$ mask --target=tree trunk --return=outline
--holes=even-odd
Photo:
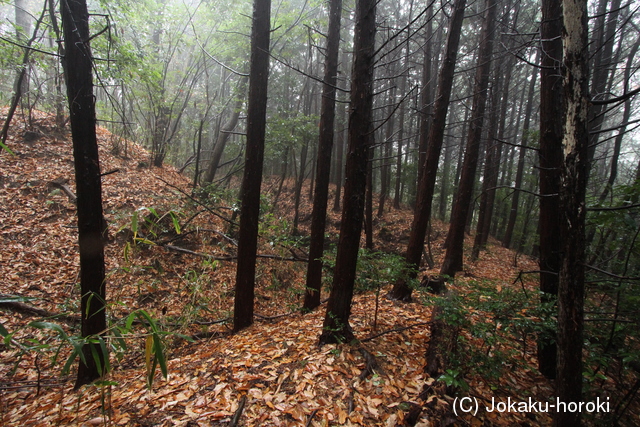
[[[438,211],[438,218],[442,221],[446,221],[446,214],[448,203],[449,181],[451,170],[451,161],[453,149],[451,141],[451,137],[445,147],[443,163],[442,178],[440,186],[440,193]]]
[[[620,156],[622,141],[623,137],[626,133],[627,125],[631,115],[631,99],[630,97],[625,100],[622,121],[623,125],[619,130],[614,142],[614,150],[611,161],[609,177],[604,189],[599,198],[598,202],[601,206],[605,201],[607,197],[612,190],[617,177],[619,156]],[[630,74],[633,67],[633,61],[640,46],[640,36],[631,49],[628,56],[624,72],[623,85],[624,86],[623,93],[628,93],[629,91]],[[587,242],[591,242],[593,238],[587,238]]]
[[[562,39],[564,48],[563,55],[564,130],[563,147],[564,154],[560,192],[561,214],[561,233],[563,241],[563,257],[560,275],[558,297],[558,337],[557,398],[561,402],[578,405],[582,400],[582,361],[584,318],[584,296],[585,224],[586,206],[585,199],[587,176],[589,135],[588,126],[588,114],[589,106],[588,91],[587,2],[583,0],[563,0],[563,13],[564,27]],[[577,426],[581,424],[579,411],[560,410],[559,404],[554,417],[554,426]]]
[[[478,219],[471,259],[477,261],[481,249],[484,249],[488,238],[490,225],[493,209],[493,203],[495,199],[495,188],[497,184],[500,161],[502,150],[502,143],[496,139],[497,126],[498,122],[498,106],[500,98],[500,87],[502,83],[501,68],[498,64],[494,86],[492,87],[491,118],[488,133],[488,137],[484,169],[484,173],[480,198],[480,205],[478,209]]]
[[[89,340],[83,346],[82,351],[84,358],[79,364],[75,388],[91,383],[105,374],[109,355],[102,352],[102,346],[97,342],[107,329],[106,314],[105,270],[103,233],[105,229],[102,206],[101,179],[96,131],[95,101],[93,92],[92,71],[92,57],[89,44],[89,16],[85,0],[68,0],[61,3],[61,11],[66,52],[65,61],[67,92],[69,106],[74,156],[77,202],[79,251],[80,255],[81,333],[83,338]]]
[[[334,197],[334,201],[332,210],[335,212],[339,212],[340,210],[341,192],[343,184],[343,162],[345,143],[345,134],[347,130],[346,122],[345,118],[346,114],[345,106],[342,103],[338,104],[337,131],[336,156],[335,162],[336,172],[336,189]],[[346,64],[346,55],[343,55],[343,64]],[[344,100],[344,92],[340,98]]]
[[[478,66],[475,79],[476,83],[473,100],[472,114],[463,167],[458,192],[447,239],[449,242],[440,273],[443,276],[453,277],[457,271],[461,270],[463,265],[463,247],[466,222],[472,200],[476,174],[487,94],[491,64],[496,11],[496,0],[486,0],[486,10],[480,44],[480,52],[478,58]]]
[[[299,210],[302,188],[304,182],[306,171],[307,157],[309,144],[309,140],[305,140],[302,147],[300,157],[300,163],[299,172],[298,176],[296,180],[294,192],[294,215],[292,227],[292,232],[294,235],[298,234],[299,214]]]
[[[396,160],[395,191],[393,205],[394,209],[400,209],[400,205],[402,198],[401,186],[402,182],[402,177],[403,163],[402,159],[403,155],[404,136],[405,104],[403,101],[399,107],[399,113],[398,120],[399,126],[397,155]],[[399,93],[403,96],[406,90],[407,73],[403,73],[400,79]],[[405,46],[405,65],[408,61],[409,53],[408,40]]]
[[[416,207],[405,257],[406,262],[415,270],[411,274],[416,277],[422,255],[426,233],[431,215],[431,210],[438,165],[446,124],[446,118],[450,101],[456,61],[465,9],[466,0],[456,0],[450,22],[444,60],[438,78],[438,86],[434,109],[434,116],[429,131],[426,156],[422,175],[418,190]],[[404,279],[397,281],[388,296],[389,298],[408,301],[411,297],[411,289]]]
[[[356,0],[356,25],[354,37],[354,61],[352,71],[351,101],[349,119],[349,143],[346,167],[342,218],[336,263],[334,270],[334,279],[319,344],[349,341],[354,337],[348,322],[351,307],[363,218],[368,153],[373,134],[372,115],[375,30],[375,0]]]
[[[234,320],[233,331],[238,331],[252,324],[253,320],[255,276],[259,213],[265,138],[268,76],[269,66],[270,12],[271,0],[254,0],[251,42],[251,56],[249,86],[249,96],[247,116],[247,138],[244,173],[241,190],[241,212],[238,245],[238,256],[234,304]]]
[[[418,169],[417,182],[419,187],[422,175],[425,170],[424,165],[425,165],[429,141],[428,137],[429,130],[432,120],[433,89],[432,75],[432,39],[433,32],[432,28],[433,14],[433,2],[428,4],[426,15],[427,19],[423,60],[422,87],[422,91],[420,95],[420,113],[419,115],[420,125],[418,164]],[[416,204],[418,197],[416,194]],[[420,191],[419,188],[415,191]]]
[[[374,157],[375,150],[374,145],[374,137],[372,134],[370,142],[369,155],[367,166],[366,187],[365,198],[365,218],[364,222],[365,234],[365,247],[369,250],[373,250],[373,183],[374,181],[372,164]]]
[[[542,302],[553,301],[557,296],[562,246],[560,235],[560,208],[559,204],[560,172],[562,165],[562,139],[563,135],[562,122],[557,118],[562,117],[562,80],[561,73],[562,51],[562,7],[561,0],[542,0],[541,47],[540,122],[540,148],[539,152],[540,172],[540,211],[539,218],[540,240],[539,244],[540,286]],[[555,329],[539,335],[537,349],[539,370],[546,378],[554,379],[556,374],[556,354]]]
[[[606,89],[608,79],[609,71],[612,67],[611,62],[615,36],[620,8],[621,0],[612,0],[609,12],[606,15],[606,25],[604,15],[598,18],[599,25],[595,32],[593,61],[593,65],[590,92],[591,99],[601,99],[607,96]],[[590,133],[589,138],[589,165],[593,160],[596,146],[599,140],[601,127],[604,122],[608,106],[600,104],[595,104],[590,106],[589,111],[589,129]],[[607,1],[603,1],[601,5],[602,10],[606,11]],[[590,165],[587,168],[587,180],[590,173]]]
[[[381,147],[381,186],[377,214],[377,218],[382,218],[384,214],[385,203],[388,196],[388,191],[390,180],[390,163],[391,151],[394,127],[395,124],[393,114],[396,98],[396,89],[395,86],[390,89],[389,94],[387,112],[386,134]],[[393,67],[389,73],[393,74]]]
[[[25,43],[21,66],[18,70],[14,82],[14,92],[2,130],[0,132],[0,149],[5,148],[10,124],[17,108],[20,103],[22,95],[28,90],[28,71],[30,64],[31,47],[38,36],[39,29],[47,9],[47,3],[45,6],[40,17],[37,21],[34,31],[30,39],[26,40],[26,36],[23,31],[27,31],[29,26],[29,22],[23,7],[25,6],[23,2],[18,6],[19,2],[16,1],[15,9],[16,13],[16,21],[17,25],[21,26],[22,31],[18,30],[18,39]]]
[[[243,77],[240,81],[236,95],[237,99],[230,117],[227,122],[223,125],[218,134],[213,150],[211,159],[204,177],[203,178],[203,184],[208,184],[213,182],[216,173],[225,148],[230,135],[237,125],[241,112],[244,101],[247,78]]]
[[[518,160],[517,170],[515,180],[515,189],[512,200],[508,223],[502,243],[504,248],[510,248],[512,245],[513,234],[517,218],[518,208],[520,205],[520,189],[523,180],[527,146],[529,142],[529,136],[531,116],[533,111],[533,105],[535,90],[535,86],[538,73],[536,69],[530,81],[527,105],[524,114],[524,121],[522,133],[521,144]]]
[[[313,203],[311,222],[309,256],[309,261],[307,270],[305,298],[303,307],[308,310],[316,308],[320,303],[320,294],[322,279],[322,261],[326,220],[331,159],[334,132],[336,91],[335,87],[337,83],[341,15],[342,9],[342,0],[331,0],[329,7],[329,21],[325,65],[324,81],[322,97],[317,165],[317,175]],[[336,186],[340,186],[339,179]]]

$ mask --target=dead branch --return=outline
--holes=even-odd
[[[432,320],[427,322],[422,322],[406,326],[383,331],[379,333],[360,340],[360,342],[367,342],[389,333],[398,332],[399,332],[415,327],[420,326],[424,326],[432,324]]]
[[[77,198],[76,196],[70,188],[66,185],[67,181],[66,179],[62,178],[58,178],[54,180],[49,182],[50,186],[57,188],[63,191],[68,197],[71,203],[76,204],[77,204]]]
[[[237,260],[237,256],[215,256],[208,254],[195,252],[187,249],[171,245],[158,245],[168,249],[174,251],[196,256],[213,260],[228,261],[232,261]],[[263,254],[258,254],[257,257],[260,258],[272,259],[280,261],[304,262],[308,262],[308,259],[301,258],[295,257],[284,257],[275,255]]]
[[[214,331],[210,331],[206,332],[202,332],[191,335],[192,340],[202,340],[210,338],[218,338],[227,336],[231,333],[228,332]]]
[[[369,351],[362,347],[358,348],[358,350],[362,355],[365,360],[366,364],[358,378],[362,381],[367,377],[375,372],[379,373],[381,375],[385,375],[384,371],[373,354],[372,355]]]
[[[65,323],[76,324],[80,322],[79,318],[75,316],[71,316],[63,314],[55,313],[20,302],[7,300],[15,297],[10,295],[0,294],[0,308],[27,315],[28,316],[46,318],[55,318],[64,321]]]
[[[246,401],[246,396],[243,396],[240,401],[238,407],[231,420],[229,424],[229,427],[236,427],[243,412]]]

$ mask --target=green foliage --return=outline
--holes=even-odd
[[[469,391],[469,386],[463,377],[460,371],[456,369],[447,369],[437,380],[444,382],[448,387],[458,389],[465,391]]]
[[[151,245],[155,243],[148,238],[156,239],[159,235],[173,233],[177,235],[181,234],[180,218],[183,214],[174,210],[170,210],[161,216],[154,208],[148,207],[141,207],[132,212],[130,223],[124,225],[119,228],[118,233],[128,227],[132,233],[132,240],[134,244],[141,243]],[[128,260],[130,256],[130,246],[125,244],[124,253],[125,260]],[[144,212],[148,212],[147,216],[140,216]]]
[[[60,324],[49,321],[32,321],[27,326],[32,328],[52,332],[38,338],[26,338],[19,341],[14,338],[17,331],[10,332],[0,323],[0,333],[6,346],[15,348],[17,352],[12,373],[16,369],[26,354],[33,353],[49,357],[52,367],[57,366],[59,357],[65,347],[69,347],[71,350],[61,369],[61,375],[68,375],[73,365],[78,359],[83,363],[87,362],[83,349],[87,344],[94,344],[90,347],[93,360],[96,364],[100,372],[108,373],[111,369],[109,354],[114,353],[117,360],[121,360],[124,354],[130,350],[127,341],[141,336],[134,330],[138,328],[136,323],[143,326],[146,332],[142,335],[145,339],[145,359],[146,375],[148,387],[152,387],[155,373],[158,368],[166,379],[168,373],[166,353],[163,341],[167,335],[177,336],[185,340],[192,341],[189,337],[180,334],[164,331],[156,320],[144,310],[140,309],[132,312],[122,321],[112,325],[103,335],[84,337],[69,334]]]
[[[640,274],[640,210],[632,205],[637,204],[640,192],[640,183],[636,182],[628,185],[619,185],[612,188],[602,210],[589,210],[587,216],[587,236],[593,235],[592,243],[587,249],[587,263],[595,268],[587,268],[585,309],[586,317],[589,321],[585,322],[585,370],[584,377],[587,394],[597,394],[606,378],[618,381],[624,377],[624,372],[632,372],[631,363],[638,361],[640,352],[640,331],[637,326],[640,321],[640,313],[637,308],[640,303],[640,283],[637,279]],[[586,203],[597,206],[599,201],[593,198]],[[623,389],[627,388],[627,384],[618,384]],[[622,209],[605,209],[609,207]]]
[[[410,286],[417,287],[417,280],[410,277],[411,267],[406,264],[404,257],[396,254],[377,251],[370,251],[364,248],[360,248],[358,257],[356,280],[354,285],[356,292],[365,292],[379,289],[380,286],[395,282],[400,279],[405,279]],[[332,246],[331,250],[325,251],[323,258],[323,264],[331,270],[335,267],[335,263],[337,252],[336,247]]]
[[[454,293],[447,296],[424,296],[429,303],[436,304],[442,308],[441,319],[449,326],[457,330],[457,349],[449,355],[448,371],[440,378],[449,386],[459,387],[464,390],[466,386],[464,375],[479,375],[489,382],[497,380],[508,370],[520,365],[526,365],[525,357],[527,337],[554,329],[554,316],[555,310],[553,302],[540,303],[540,293],[528,293],[521,289],[500,286],[490,282],[472,282],[469,287],[471,291],[463,297]],[[516,350],[521,347],[521,351]]]
[[[297,115],[293,117],[288,117],[284,115],[279,117],[273,117],[268,120],[265,138],[265,162],[281,162],[289,150],[293,149],[297,151],[305,144],[318,138],[318,129],[319,117],[316,115]]]

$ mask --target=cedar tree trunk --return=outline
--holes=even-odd
[[[560,175],[563,160],[562,147],[563,130],[562,123],[558,118],[562,116],[562,81],[561,72],[562,50],[562,7],[561,0],[542,0],[541,47],[540,116],[540,148],[539,152],[540,172],[540,213],[539,217],[540,241],[540,288],[543,302],[553,301],[557,297],[562,245],[560,237],[560,207],[559,203]],[[545,377],[552,379],[556,374],[556,354],[555,331],[548,331],[548,334],[541,335],[538,340],[538,368]]]
[[[496,0],[486,0],[485,20],[481,36],[477,70],[475,80],[476,84],[474,92],[472,113],[462,173],[447,238],[448,246],[440,273],[444,276],[453,277],[457,271],[462,270],[463,258],[463,247],[466,223],[472,199],[479,153],[491,64],[496,12]]]
[[[268,71],[269,71],[270,11],[271,0],[254,0],[253,19],[251,41],[251,55],[248,109],[247,114],[247,141],[244,172],[241,190],[241,211],[238,246],[238,257],[234,304],[234,331],[238,331],[252,324],[253,320],[255,273],[260,202],[260,192],[262,177],[266,121]]]
[[[106,301],[103,231],[105,231],[102,207],[101,179],[96,131],[95,102],[92,78],[92,57],[89,44],[89,16],[85,0],[65,0],[60,3],[65,43],[65,64],[67,92],[69,105],[74,157],[77,203],[80,262],[81,310],[81,336],[88,340],[84,345],[82,350],[84,362],[80,360],[75,388],[91,383],[105,374],[108,358],[97,341],[107,328],[105,307]]]
[[[342,8],[342,0],[331,0],[329,7],[329,21],[323,90],[322,97],[318,153],[317,160],[317,175],[315,187],[311,221],[309,259],[306,281],[306,289],[304,303],[304,309],[311,310],[320,305],[320,293],[322,278],[322,263],[321,259],[323,255],[329,182],[334,130],[336,91],[340,34],[340,24]],[[338,181],[337,186],[341,185]]]
[[[375,0],[356,0],[356,24],[354,38],[354,58],[352,72],[351,100],[349,116],[348,149],[346,164],[344,193],[340,235],[333,282],[323,326],[323,330],[319,342],[323,344],[348,341],[354,338],[348,323],[352,300],[363,217],[368,157],[370,145],[373,137],[372,115],[375,30]]]
[[[456,61],[460,38],[466,0],[456,0],[453,13],[450,21],[444,58],[438,78],[437,93],[434,108],[434,116],[429,131],[426,155],[423,172],[419,183],[416,206],[407,249],[405,255],[405,260],[414,270],[412,274],[416,276],[422,255],[427,228],[430,220],[432,203],[437,173],[438,164],[442,146],[446,124],[446,118],[450,101]],[[396,282],[388,298],[407,301],[411,299],[411,288],[407,285],[406,281],[401,279]]]

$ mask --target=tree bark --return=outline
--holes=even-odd
[[[372,162],[373,162],[375,150],[374,145],[374,137],[373,134],[370,141],[367,167],[365,201],[365,217],[364,221],[365,235],[365,248],[368,250],[373,250],[373,184],[374,180]]]
[[[345,145],[345,135],[347,131],[346,116],[346,111],[345,106],[341,103],[338,104],[337,127],[337,132],[336,155],[335,163],[336,171],[336,189],[334,197],[334,201],[332,210],[339,213],[340,209],[341,196],[343,184],[343,174],[344,170],[343,165],[343,161]],[[343,52],[342,61],[343,67],[347,62],[347,55]],[[343,91],[340,97],[341,100],[347,99]]]
[[[540,239],[539,244],[540,250],[539,263],[541,272],[540,281],[541,298],[543,302],[553,301],[557,296],[562,246],[560,235],[560,207],[559,203],[560,175],[562,164],[562,140],[563,136],[562,121],[557,119],[562,116],[562,79],[561,74],[562,52],[562,0],[542,0],[541,44],[540,123],[540,148],[539,152],[540,174],[540,212],[539,219]],[[551,330],[539,336],[537,345],[538,367],[543,376],[551,379],[555,378],[556,372],[557,348],[555,340],[555,331]]]
[[[324,237],[326,222],[326,213],[328,202],[328,194],[331,159],[331,154],[333,143],[335,117],[336,87],[337,82],[341,16],[342,8],[342,0],[331,0],[329,7],[329,20],[321,110],[319,140],[317,160],[317,171],[311,221],[309,259],[307,270],[305,298],[303,307],[308,310],[316,308],[320,303],[320,294],[322,278],[322,260],[324,245]],[[338,181],[337,186],[341,185]]]
[[[455,67],[465,9],[466,0],[456,0],[449,26],[445,55],[438,78],[438,86],[434,109],[434,116],[429,132],[424,168],[418,190],[416,207],[405,257],[406,262],[413,268],[412,276],[416,278],[423,251],[425,238],[431,215],[431,210],[439,159],[443,141],[454,76]],[[389,298],[407,301],[411,299],[411,288],[407,285],[406,280],[402,279],[397,281],[388,296]]]
[[[496,0],[486,0],[486,9],[481,37],[477,71],[475,80],[476,84],[474,93],[471,119],[461,178],[448,235],[448,246],[440,273],[443,276],[453,277],[457,271],[461,270],[463,265],[463,249],[465,226],[471,203],[475,181],[481,138],[491,64],[496,11]]]
[[[271,0],[254,0],[251,45],[251,58],[249,84],[249,97],[247,117],[247,140],[244,172],[241,190],[241,211],[238,246],[238,257],[234,304],[234,321],[233,330],[236,332],[252,324],[253,320],[255,277],[259,213],[265,138],[268,76],[269,66],[270,14]]]
[[[348,322],[351,307],[360,239],[362,228],[368,155],[373,133],[372,121],[375,26],[376,0],[356,0],[356,24],[354,38],[354,61],[352,71],[351,101],[349,119],[349,143],[346,167],[342,218],[333,285],[329,299],[322,333],[319,340],[320,344],[349,341],[354,337]]]
[[[61,2],[61,11],[65,44],[65,72],[73,146],[76,185],[78,224],[78,237],[80,257],[81,317],[81,333],[83,338],[87,340],[82,349],[84,361],[80,360],[75,386],[76,388],[94,381],[105,374],[108,358],[97,341],[107,328],[106,319],[106,306],[104,244],[103,240],[104,224],[102,205],[101,179],[96,131],[95,101],[93,92],[92,71],[93,62],[89,42],[89,17],[86,0],[66,0]]]
[[[582,401],[582,360],[584,320],[584,283],[586,191],[589,140],[588,121],[589,102],[588,85],[587,2],[583,0],[563,0],[563,54],[564,134],[563,141],[564,151],[560,195],[562,217],[561,232],[563,243],[563,257],[560,275],[558,298],[558,337],[557,398],[568,405],[572,402],[577,405]],[[580,411],[563,411],[558,407],[554,417],[554,426],[581,426]]]

